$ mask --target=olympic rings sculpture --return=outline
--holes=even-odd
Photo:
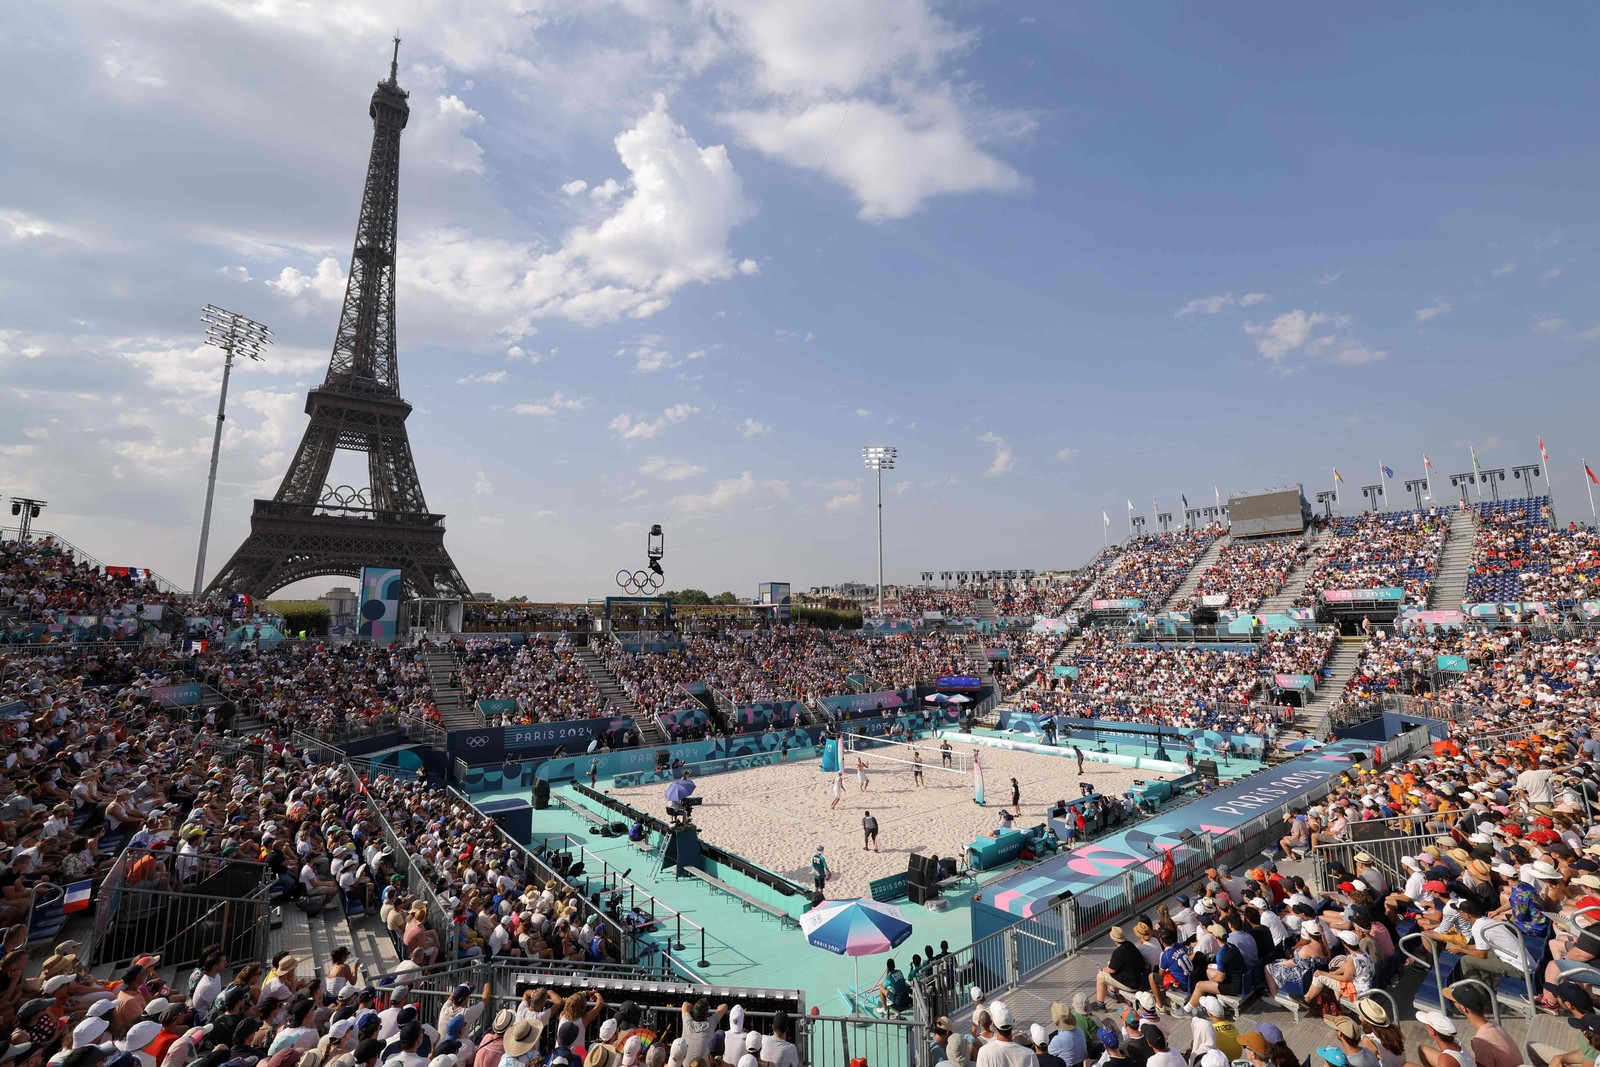
[[[626,592],[630,594],[653,593],[660,589],[664,583],[664,576],[645,570],[630,572],[624,569],[618,571],[615,578],[616,584]]]

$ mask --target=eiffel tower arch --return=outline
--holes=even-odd
[[[310,419],[290,466],[272,499],[254,501],[250,534],[206,588],[264,597],[300,579],[333,574],[357,577],[362,566],[400,567],[411,595],[430,597],[471,595],[444,546],[445,516],[429,512],[416,471],[405,423],[412,409],[399,395],[395,324],[395,285],[400,137],[409,117],[408,94],[397,85],[398,37],[388,79],[376,85],[369,108],[374,132],[345,296],[326,379],[307,394],[306,411]],[[364,453],[369,477],[367,486],[330,486],[327,479],[337,450]]]

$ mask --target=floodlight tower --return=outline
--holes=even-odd
[[[896,467],[897,449],[892,446],[865,446],[861,451],[866,468],[876,471],[877,491],[877,551],[878,561],[877,606],[879,619],[883,617],[883,587],[884,583],[883,548],[883,516],[882,475],[884,470],[891,470]]]
[[[213,502],[225,416],[225,408],[229,379],[235,355],[242,355],[254,361],[262,361],[261,349],[272,343],[270,328],[239,314],[207,304],[202,313],[202,321],[207,323],[205,344],[221,349],[225,353],[224,367],[209,470],[193,590],[196,598],[201,595]]]

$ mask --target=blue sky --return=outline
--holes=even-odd
[[[1341,467],[1352,507],[1382,461],[1415,478],[1427,451],[1441,471],[1532,462],[1545,435],[1562,512],[1586,509],[1579,457],[1600,458],[1592,427],[1600,317],[1595,308],[1593,13],[1576,3],[1512,12],[1488,5],[1197,8],[872,0],[490,1],[125,3],[33,5],[0,44],[0,244],[0,489],[51,499],[50,525],[110,562],[150,566],[180,580],[191,572],[219,365],[197,342],[199,305],[215,302],[268,322],[281,340],[268,362],[235,378],[212,549],[213,570],[245,533],[250,498],[272,493],[303,427],[302,398],[326,367],[370,132],[364,106],[398,22],[413,115],[403,145],[400,293],[401,378],[428,503],[450,516],[448,544],[473,587],[556,599],[606,594],[617,567],[638,565],[646,526],[666,526],[670,583],[749,593],[764,579],[806,586],[873,574],[873,505],[859,446],[897,444],[901,467],[885,480],[889,578],[951,568],[1076,566],[1100,544],[1102,509],[1123,533],[1126,510],[1301,480],[1315,492]]]

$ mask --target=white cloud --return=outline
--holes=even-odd
[[[417,299],[458,330],[463,316],[480,329],[519,342],[540,318],[560,317],[581,323],[608,322],[622,317],[645,318],[662,310],[681,287],[729,278],[738,270],[727,243],[733,229],[751,210],[740,179],[722,146],[701,147],[667,112],[665,99],[657,97],[654,108],[614,140],[618,155],[632,176],[628,192],[601,223],[568,231],[559,250],[550,252],[537,242],[483,235],[458,227],[435,227],[401,244],[403,302]]]
[[[233,281],[241,283],[247,283],[253,280],[249,270],[242,266],[226,266],[218,269],[217,273]]]
[[[666,481],[682,481],[703,474],[706,468],[683,459],[674,459],[662,456],[649,456],[640,466],[640,473]]]
[[[343,296],[346,286],[346,278],[337,259],[327,255],[319,261],[313,275],[307,275],[292,267],[284,267],[276,279],[266,281],[265,284],[291,298],[295,298],[308,291],[325,300],[337,300]]]
[[[859,417],[863,418],[867,418],[872,415],[872,411],[869,409],[861,408],[857,408],[854,413]]]
[[[560,187],[562,192],[569,196],[576,196],[580,195],[588,189],[588,183],[580,179],[575,179],[564,184]]]
[[[752,418],[747,417],[743,421],[741,429],[741,437],[748,438],[767,435],[772,432],[771,426]]]
[[[1566,326],[1568,322],[1567,318],[1559,317],[1547,317],[1536,320],[1535,329],[1541,332],[1554,332],[1559,330]]]
[[[479,469],[476,472],[473,487],[474,494],[481,496],[488,496],[494,494],[494,487],[483,470]]]
[[[651,373],[666,369],[672,369],[681,366],[682,361],[675,357],[669,352],[657,347],[654,343],[647,341],[639,344],[632,349],[620,349],[617,354],[634,359],[636,373]]]
[[[609,424],[609,428],[623,440],[649,439],[655,437],[669,426],[679,423],[697,413],[699,409],[686,403],[679,403],[665,409],[658,418],[647,420],[642,417],[636,418],[625,413],[617,415]]]
[[[1578,334],[1576,339],[1587,341],[1600,339],[1600,325],[1596,325]]]
[[[1436,298],[1433,304],[1413,311],[1414,321],[1425,322],[1452,310],[1451,304],[1443,298]]]
[[[1563,266],[1556,266],[1544,272],[1541,276],[1541,281],[1551,281],[1561,277],[1565,269]]]
[[[1197,314],[1214,315],[1230,307],[1250,307],[1263,302],[1267,299],[1267,294],[1260,292],[1248,292],[1237,298],[1231,293],[1192,299],[1176,312],[1176,317],[1185,317]]]
[[[895,484],[892,490],[893,494],[897,496],[902,496],[910,492],[914,489],[914,483],[909,481],[903,481]]]
[[[509,374],[503,370],[490,372],[469,374],[456,380],[456,384],[462,385],[483,384],[496,384],[504,382]]]
[[[858,491],[833,497],[827,500],[824,505],[825,510],[835,510],[854,507],[860,505],[864,495]]]
[[[756,479],[747,470],[737,478],[718,481],[709,493],[697,494],[681,494],[673,505],[679,513],[699,516],[723,512],[735,505],[753,498],[788,499],[789,487],[787,481],[772,479]]]
[[[859,217],[869,220],[900,219],[915,213],[932,197],[983,192],[1009,193],[1024,189],[1028,184],[1013,168],[980,147],[985,131],[975,127],[949,88],[939,88],[888,103],[867,99],[831,99],[758,111],[737,111],[723,117],[751,147],[799,168],[817,168],[850,190],[860,203]],[[1031,132],[1032,121],[1018,119],[1017,134]]]
[[[1061,461],[1068,461],[1076,458],[1079,454],[1078,450],[1069,447],[1058,450],[1056,454],[1056,458]]]
[[[1253,338],[1258,351],[1277,370],[1286,374],[1303,368],[1305,363],[1290,363],[1289,357],[1297,355],[1308,361],[1314,360],[1349,365],[1359,365],[1385,359],[1388,353],[1361,344],[1349,335],[1350,317],[1296,309],[1278,316],[1267,323],[1244,323],[1244,332]]]
[[[1493,277],[1503,277],[1515,272],[1518,264],[1514,261],[1508,261],[1490,271]]]
[[[985,477],[997,477],[1010,471],[1014,468],[1015,462],[1014,452],[1002,437],[992,432],[986,432],[978,437],[981,442],[992,445],[995,449],[995,453],[992,463],[985,473]]]
[[[525,361],[532,365],[536,365],[557,354],[558,350],[554,348],[550,349],[548,355],[535,351],[527,350],[520,346],[512,345],[506,351],[506,361],[511,362]]]
[[[752,259],[742,259],[738,264],[737,268],[740,273],[748,276],[760,273],[760,266],[758,262]]]
[[[599,203],[608,203],[624,190],[624,186],[613,178],[609,178],[589,191],[592,199]]]
[[[533,518],[537,520],[547,520],[559,517],[559,512],[548,509],[542,509],[533,513]]]
[[[1562,231],[1558,229],[1550,232],[1545,237],[1535,240],[1535,248],[1542,251],[1554,247],[1560,243],[1563,235]]]
[[[411,151],[421,153],[431,164],[449,172],[480,175],[484,173],[483,149],[468,133],[485,122],[484,117],[454,95],[435,97],[433,114],[412,125],[415,132]]]
[[[862,218],[881,219],[909,216],[933,196],[977,192],[1007,192],[1025,187],[1026,182],[987,148],[994,142],[1031,133],[1035,124],[1031,115],[984,106],[977,86],[966,83],[959,63],[977,39],[940,16],[931,0],[708,0],[718,27],[732,45],[752,59],[754,106],[724,116],[747,143],[794,166],[823,172],[858,198]]]
[[[513,406],[511,410],[515,413],[545,417],[551,416],[562,412],[571,412],[582,411],[587,407],[588,399],[568,396],[561,391],[557,391],[549,397],[542,400],[521,403]]]
[[[1332,285],[1337,283],[1347,271],[1340,270],[1335,272],[1325,273],[1317,278],[1317,284],[1322,285]]]

